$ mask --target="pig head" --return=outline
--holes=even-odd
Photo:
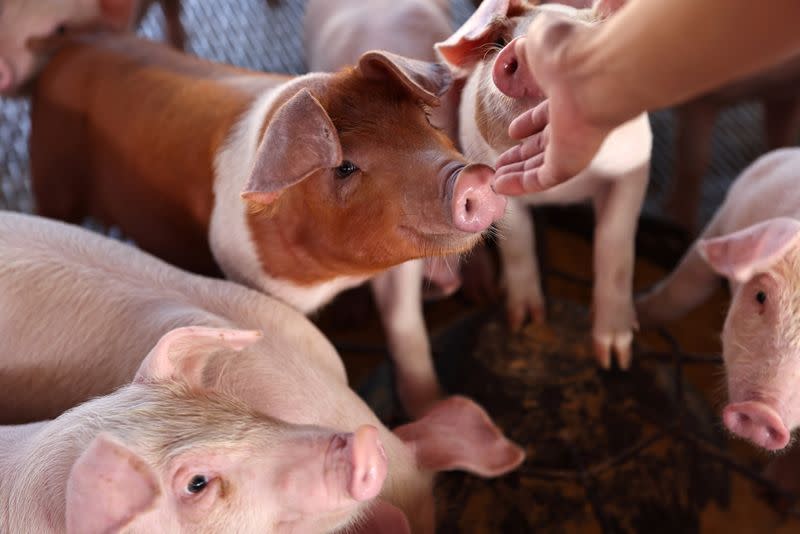
[[[409,259],[464,251],[474,245],[483,231],[504,214],[505,200],[490,189],[492,170],[485,165],[467,165],[446,135],[429,124],[429,112],[449,86],[452,78],[443,65],[411,60],[385,52],[364,53],[356,68],[342,70],[321,90],[302,89],[292,95],[265,121],[262,139],[242,195],[247,205],[249,234],[257,243],[265,237],[275,237],[287,247],[257,246],[262,264],[271,276],[307,284],[341,275],[368,276]],[[306,265],[298,270],[298,256]]]
[[[133,22],[138,4],[137,0],[36,0],[7,0],[0,4],[0,96],[13,95],[24,90],[26,85],[37,73],[42,66],[46,58],[44,54],[32,49],[31,41],[49,37],[74,29],[89,26],[104,27],[121,31],[129,28]]]
[[[784,449],[789,442],[791,431],[800,426],[800,321],[800,222],[792,218],[781,217],[768,220],[727,235],[698,241],[699,252],[715,272],[729,279],[732,293],[732,301],[726,318],[722,335],[723,352],[730,403],[724,408],[723,421],[730,431],[768,450]]]
[[[207,371],[211,360],[245,347],[261,338],[258,332],[184,326],[165,335],[144,361],[134,383],[112,396],[87,403],[67,414],[85,432],[100,431],[71,466],[66,486],[66,532],[87,534],[108,532],[126,528],[134,532],[330,532],[354,525],[364,513],[372,499],[381,491],[387,470],[387,459],[374,426],[365,425],[348,434],[316,427],[293,425],[264,416],[207,385],[219,379]]]
[[[546,97],[536,83],[535,73],[529,72],[526,61],[517,61],[514,51],[514,40],[525,35],[529,26],[538,15],[545,12],[560,14],[577,23],[590,23],[602,20],[610,15],[622,5],[622,0],[596,0],[591,8],[584,7],[588,2],[577,2],[583,9],[578,9],[560,2],[544,3],[527,0],[485,0],[468,21],[448,39],[436,45],[439,54],[459,76],[468,76],[477,86],[465,90],[475,92],[474,109],[461,109],[461,140],[465,147],[469,141],[464,132],[465,122],[470,129],[475,124],[481,137],[498,154],[518,143],[508,136],[507,129],[513,119],[540,103]]]

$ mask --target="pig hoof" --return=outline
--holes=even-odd
[[[512,332],[518,331],[525,323],[528,318],[532,319],[536,324],[543,324],[545,320],[545,308],[544,301],[539,291],[533,291],[528,294],[517,294],[509,293],[507,308],[507,315],[510,328]]]
[[[616,355],[617,362],[620,369],[625,370],[629,369],[632,358],[631,347],[633,335],[631,330],[620,332],[616,332],[605,334],[594,334],[594,352],[600,366],[606,370],[610,369],[612,360],[612,356]]]

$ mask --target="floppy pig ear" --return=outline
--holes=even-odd
[[[324,168],[334,168],[342,163],[342,151],[336,129],[326,111],[315,97],[306,89],[302,89],[281,106],[269,123],[257,151],[254,166],[243,190],[241,196],[246,200],[266,205],[275,200],[283,190],[301,181],[313,173]]]
[[[428,470],[439,471],[462,469],[484,477],[498,476],[514,469],[524,460],[524,451],[505,437],[482,408],[472,401],[464,397],[455,396],[439,402],[422,419],[394,429],[394,433],[415,450],[418,466]]]
[[[790,218],[782,217],[765,221],[728,235],[716,238],[700,240],[698,244],[698,251],[708,264],[719,274],[741,283],[747,282],[756,274],[766,271],[785,256],[797,243],[800,236],[800,221]]]
[[[66,493],[66,533],[71,534],[104,534],[121,530],[138,516],[152,508],[160,496],[161,492],[157,477],[150,466],[136,454],[109,436],[100,433],[72,466],[67,482]]]
[[[465,67],[469,63],[481,58],[482,54],[479,50],[482,46],[492,41],[493,22],[501,17],[505,17],[511,8],[521,5],[521,0],[484,0],[470,18],[453,34],[446,40],[435,45],[436,50],[447,63],[455,67]]]
[[[134,0],[99,0],[99,5],[102,18],[105,23],[114,30],[121,31],[128,29],[132,26],[135,18],[135,10],[139,3]]]
[[[136,375],[135,382],[143,382],[153,380],[180,380],[196,388],[203,388],[203,372],[214,354],[225,349],[239,351],[261,339],[261,332],[218,328],[200,327],[193,326],[174,329],[163,336],[142,363]]]
[[[595,1],[592,7],[595,17],[601,20],[608,18],[620,9],[626,4],[627,0],[595,0]]]
[[[404,57],[384,51],[371,51],[362,55],[358,63],[358,68],[367,78],[376,79],[385,79],[387,74],[401,83],[406,89],[429,105],[437,107],[440,103],[439,97],[447,92],[451,85],[453,80],[448,68],[444,64],[421,61]]]

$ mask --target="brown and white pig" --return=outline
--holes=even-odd
[[[86,27],[108,28],[120,31],[133,29],[155,1],[160,3],[166,19],[168,38],[173,45],[180,49],[184,47],[186,35],[180,20],[180,0],[5,0],[0,5],[0,96],[14,95],[22,92],[45,63],[47,54],[36,50],[30,41],[57,35],[75,29]]]
[[[232,282],[193,275],[171,266],[135,248],[77,227],[37,217],[6,212],[0,214],[0,335],[5,341],[0,366],[0,423],[21,423],[51,418],[92,397],[107,394],[131,381],[149,350],[170,330],[185,327],[259,331],[264,335],[233,358],[215,356],[202,376],[216,391],[238,397],[258,412],[293,425],[306,425],[353,433],[366,425],[376,428],[388,459],[388,471],[372,521],[408,521],[413,532],[433,532],[433,475],[440,470],[463,469],[484,476],[495,476],[511,470],[523,460],[523,451],[506,439],[482,409],[464,397],[452,397],[436,403],[421,419],[390,431],[348,385],[344,367],[332,344],[302,314],[277,300]],[[250,334],[232,332],[233,339]]]
[[[336,73],[317,73],[296,77],[251,72],[190,57],[153,42],[132,37],[92,36],[74,38],[56,54],[37,82],[32,106],[31,164],[33,189],[39,214],[75,222],[87,215],[117,226],[139,246],[175,264],[199,273],[213,273],[219,268],[232,279],[275,296],[306,313],[313,312],[343,290],[361,283],[410,259],[467,251],[504,211],[506,201],[491,190],[492,169],[484,165],[468,165],[444,133],[430,125],[428,113],[452,82],[445,66],[412,60],[384,52],[365,53],[356,65]],[[425,337],[414,334],[425,326],[403,307],[420,305],[402,297],[420,275],[374,280],[398,376],[397,390],[409,414],[420,414],[441,394]]]
[[[364,425],[351,434],[314,426],[288,424],[259,413],[240,400],[216,390],[227,367],[236,365],[234,351],[260,340],[260,332],[188,327],[167,333],[146,358],[133,383],[105,396],[88,401],[51,421],[0,428],[0,528],[2,532],[94,534],[113,532],[294,532],[325,533],[357,527],[370,514],[369,507],[380,492],[387,474],[387,458],[374,426]]]
[[[637,300],[637,308],[643,321],[648,323],[668,321],[680,317],[707,299],[725,277],[728,282],[733,296],[722,333],[723,356],[727,380],[729,402],[723,413],[724,423],[731,432],[769,450],[783,449],[790,442],[790,433],[800,425],[800,287],[800,191],[797,186],[800,149],[784,149],[769,153],[752,164],[732,185],[722,206],[673,272],[649,292]]]
[[[593,334],[596,356],[603,367],[610,367],[612,354],[616,354],[620,367],[627,368],[630,362],[632,331],[637,326],[632,297],[632,282],[634,262],[634,240],[638,218],[648,182],[652,137],[648,117],[644,114],[613,131],[590,166],[573,180],[544,192],[528,195],[510,200],[507,214],[500,226],[504,238],[497,241],[503,262],[509,320],[512,327],[518,327],[529,313],[536,321],[544,318],[545,306],[534,245],[534,235],[528,205],[573,203],[592,200],[596,215],[594,254]],[[508,136],[507,129],[512,120],[545,98],[539,89],[520,81],[518,74],[526,67],[515,62],[512,41],[524,34],[534,18],[544,12],[558,13],[574,24],[592,24],[607,16],[622,3],[618,0],[598,0],[593,8],[580,10],[557,4],[542,4],[521,0],[485,0],[466,23],[447,40],[437,45],[438,51],[457,73],[467,78],[460,106],[460,142],[468,158],[492,165],[500,154],[517,143]]]

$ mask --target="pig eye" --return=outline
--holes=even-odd
[[[508,43],[507,39],[504,36],[500,35],[495,39],[494,44],[494,45],[500,49],[504,48]]]
[[[63,24],[60,25],[55,28],[55,33],[58,35],[64,35],[66,32],[66,26]]]
[[[767,296],[765,292],[763,291],[758,291],[756,295],[756,299],[758,303],[763,305],[766,301],[767,300]]]
[[[357,166],[351,162],[346,159],[340,166],[335,169],[335,174],[338,179],[343,179],[347,178],[360,169]]]
[[[204,475],[194,475],[187,485],[186,491],[191,494],[197,494],[201,492],[206,488],[208,484],[208,478]]]

